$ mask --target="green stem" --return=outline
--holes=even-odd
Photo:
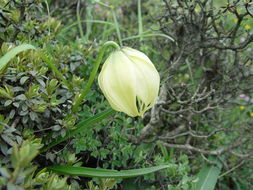
[[[107,8],[110,8],[110,6],[106,4],[96,0],[94,0],[94,3],[96,3]]]
[[[143,39],[143,37],[141,36],[143,32],[142,16],[141,7],[141,0],[138,0],[138,33],[141,37],[140,36],[140,41],[144,40]]]
[[[120,49],[120,46],[116,43],[112,41],[109,41],[104,44],[99,52],[99,54],[97,60],[93,69],[91,73],[87,83],[85,87],[81,93],[81,94],[77,99],[75,103],[72,108],[72,113],[78,112],[77,111],[79,105],[80,105],[87,94],[93,82],[97,72],[100,64],[101,62],[106,49],[110,46],[111,46],[118,50]]]
[[[77,3],[76,13],[78,25],[79,30],[81,38],[82,40],[84,37],[84,33],[83,32],[81,20],[80,15],[80,0],[78,0]]]
[[[111,8],[112,12],[114,21],[117,34],[120,46],[123,46],[122,41],[121,35],[118,22],[117,19],[114,8],[113,7]]]
[[[45,2],[48,15],[48,19],[50,19],[51,15],[50,17],[50,13],[49,6],[47,0],[44,0],[44,2]],[[49,33],[48,31],[48,36],[50,36],[51,32],[50,25],[48,21],[48,27]]]
[[[75,128],[67,132],[67,133],[64,137],[60,136],[57,136],[59,137],[53,139],[50,143],[43,147],[40,151],[40,153],[45,152],[49,149],[67,140],[68,139],[73,137],[80,133],[84,134],[89,130],[91,130],[94,125],[99,122],[115,113],[117,111],[110,109],[103,111],[85,120],[79,122],[75,127]],[[43,138],[42,142],[45,144],[46,144],[45,142],[50,138],[52,137],[53,133],[50,133],[50,135],[44,138]]]
[[[86,22],[86,30],[85,39],[88,43],[90,35],[92,31],[92,22]],[[93,19],[92,12],[92,6],[89,1],[88,4],[86,8],[86,17],[88,20],[92,20]],[[80,19],[80,23],[82,22]]]
[[[117,32],[117,36],[119,41],[120,46],[123,46],[122,41],[120,30],[118,22],[116,15],[115,10],[113,6],[110,6],[106,4],[96,0],[93,1],[93,2],[98,4],[104,7],[109,8],[111,9],[112,13],[115,26],[116,32]]]

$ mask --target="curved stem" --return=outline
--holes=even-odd
[[[115,49],[120,50],[120,46],[116,43],[112,41],[109,41],[104,44],[99,52],[99,54],[97,60],[93,69],[91,73],[87,83],[85,87],[78,98],[77,99],[75,103],[72,108],[72,113],[75,113],[77,110],[79,105],[80,105],[87,94],[93,82],[97,72],[100,64],[101,62],[106,49],[110,46],[114,47]]]

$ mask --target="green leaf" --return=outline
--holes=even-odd
[[[75,129],[70,130],[64,137],[59,136],[59,137],[54,140],[48,145],[42,148],[41,151],[42,152],[44,152],[56,145],[74,136],[79,133],[85,133],[85,131],[91,129],[91,127],[95,124],[108,117],[114,113],[115,113],[115,111],[111,109],[106,110],[98,114],[83,121],[82,121],[76,125]]]
[[[80,22],[85,23],[89,23],[102,24],[114,26],[114,23],[109,22],[100,20],[83,20]],[[63,35],[75,26],[78,25],[78,22],[75,22],[73,23],[69,25],[68,25],[60,31],[59,35]]]
[[[41,58],[42,58],[51,70],[55,72],[56,76],[60,78],[63,83],[64,84],[68,87],[70,91],[74,91],[73,90],[70,84],[65,78],[63,74],[58,69],[56,66],[56,63],[53,57],[54,56],[52,56],[49,54],[48,53],[49,59],[43,51],[37,51],[37,52]]]
[[[29,44],[22,44],[12,49],[8,52],[2,57],[0,59],[0,72],[4,70],[7,66],[9,61],[13,58],[18,54],[22,52],[27,50],[32,49],[36,50],[37,49],[33,46]],[[44,61],[46,62],[50,69],[52,69],[55,73],[71,91],[71,87],[67,80],[65,79],[63,75],[57,68],[55,63],[53,59],[51,59],[47,58],[45,54],[41,51],[37,51],[37,52]]]
[[[11,99],[13,98],[12,94],[10,92],[9,94],[8,87],[5,87],[5,89],[0,87],[0,97]]]
[[[105,178],[130,178],[147,174],[155,172],[159,170],[164,169],[169,167],[169,165],[160,165],[162,166],[157,166],[146,168],[137,169],[127,170],[121,170],[121,171],[105,169],[92,168],[82,167],[62,166],[53,166],[47,168],[57,173],[62,174],[74,176],[92,177]]]
[[[161,142],[157,142],[158,147],[160,148],[165,161],[169,161],[170,159],[169,153],[168,152],[166,148]]]
[[[0,71],[1,71],[7,66],[8,62],[18,54],[23,51],[25,51],[31,49],[36,49],[35,47],[29,44],[22,44],[24,45],[20,45],[12,49],[8,52],[2,57],[0,59]]]
[[[208,159],[212,162],[216,163],[216,166],[214,163],[213,165],[206,163],[202,169],[200,171],[198,175],[199,181],[197,182],[195,190],[214,190],[218,177],[221,171],[222,165],[220,161],[215,158],[211,157],[213,158]]]
[[[171,37],[167,35],[159,33],[156,33],[152,34],[145,34],[132,36],[122,39],[122,41],[132,40],[134,39],[143,38],[147,38],[149,40],[150,37],[161,37],[166,38],[174,42],[175,40]]]

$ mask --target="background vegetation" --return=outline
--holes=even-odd
[[[253,2],[248,0],[194,0],[128,0],[124,1],[114,0],[101,1],[89,0],[65,1],[47,0],[0,0],[0,58],[19,44],[33,44],[39,51],[30,50],[21,52],[10,61],[6,67],[0,69],[0,189],[80,189],[103,190],[108,189],[179,190],[200,189],[205,186],[211,189],[222,190],[248,190],[253,188],[253,166],[252,162],[253,150],[252,138],[253,130],[253,90],[252,85],[253,63]],[[45,151],[41,151],[57,138],[65,137],[75,128],[77,123],[105,110],[109,107],[96,82],[92,86],[84,101],[73,114],[69,113],[87,82],[98,55],[99,49],[108,40],[113,40],[124,46],[128,46],[145,52],[155,65],[161,75],[161,86],[157,104],[142,118],[131,118],[122,113],[115,113],[107,119],[65,141]],[[110,179],[88,178],[64,175],[59,175],[45,168],[51,165],[96,167],[119,170],[141,168],[166,164],[168,168],[148,175],[127,179]],[[62,75],[57,74],[48,63],[53,63]],[[107,49],[107,56],[112,49]]]

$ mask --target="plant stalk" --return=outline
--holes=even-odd
[[[109,41],[104,44],[99,52],[99,54],[96,62],[91,73],[87,83],[85,87],[78,98],[77,99],[72,108],[72,113],[76,113],[78,109],[79,104],[80,105],[87,94],[88,93],[93,82],[97,72],[100,64],[101,64],[102,59],[106,49],[110,46],[111,46],[118,50],[120,49],[120,46],[116,43],[112,41]]]

